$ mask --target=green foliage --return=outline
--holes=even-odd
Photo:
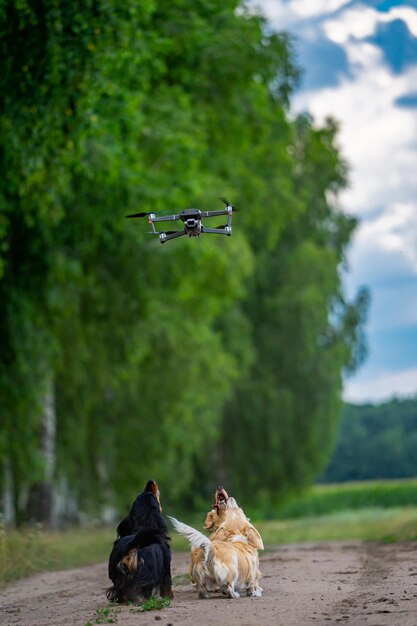
[[[395,400],[378,405],[345,405],[336,446],[329,463],[320,480],[327,482],[413,477],[417,475],[417,462],[415,453],[417,442],[417,402],[415,399]]]
[[[150,475],[159,480],[165,502],[193,501],[209,492],[221,476],[238,492],[250,490],[254,502],[274,493],[277,497],[310,483],[326,460],[339,414],[341,373],[360,362],[366,293],[353,303],[345,302],[339,275],[355,223],[338,210],[334,198],[346,182],[346,167],[336,148],[337,125],[330,120],[319,129],[305,116],[291,122],[286,109],[298,77],[288,36],[268,33],[263,20],[236,0],[204,0],[186,8],[184,2],[96,0],[79,6],[66,0],[26,1],[4,0],[0,15],[0,137],[2,148],[0,156],[0,393],[1,397],[0,478],[5,492],[11,484],[16,522],[25,517],[27,488],[41,479],[45,461],[39,446],[45,390],[52,380],[57,421],[55,483],[73,506],[94,512],[110,501],[124,512]],[[125,222],[124,215],[139,208],[166,211],[192,205],[207,210],[223,193],[243,205],[233,237],[174,242],[162,248],[146,234],[146,223]]]

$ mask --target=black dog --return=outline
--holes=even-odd
[[[161,508],[159,498],[159,491],[155,481],[148,481],[144,491],[137,497],[128,516],[120,523],[117,530],[118,535],[109,558],[109,577],[114,584],[107,592],[108,600],[117,602],[139,601],[155,595],[173,597],[170,566],[171,562],[171,555],[166,524],[161,514]]]

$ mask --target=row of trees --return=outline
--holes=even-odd
[[[108,503],[125,508],[150,475],[160,481],[165,503],[208,496],[219,479],[252,503],[267,496],[276,500],[311,481],[327,460],[339,414],[342,371],[354,368],[362,358],[362,323],[367,303],[366,291],[353,302],[346,301],[339,279],[355,221],[337,209],[337,193],[346,183],[346,166],[337,149],[337,125],[331,120],[318,129],[306,115],[292,120],[287,109],[298,77],[288,36],[269,32],[263,19],[236,0],[201,0],[195,2],[152,0],[89,0],[81,5],[65,0],[3,0],[0,9],[0,145],[0,421],[0,490],[17,523],[29,519],[51,521],[52,493],[59,492],[68,506],[89,511]],[[160,245],[149,237],[145,223],[125,221],[124,214],[140,210],[171,211],[191,206],[214,209],[219,194],[241,205],[232,238],[209,237]]]
[[[334,451],[322,477],[324,482],[338,482],[362,480],[404,478],[417,476],[417,461],[415,452],[417,444],[417,400],[414,398],[403,400],[396,399],[379,405],[345,405]]]

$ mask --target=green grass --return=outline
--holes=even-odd
[[[109,607],[104,609],[96,609],[95,615],[92,621],[86,622],[84,626],[92,626],[98,624],[114,624],[118,622],[116,613],[120,613],[121,609],[119,608]]]
[[[19,578],[41,571],[65,569],[86,565],[107,560],[114,538],[114,530],[106,528],[77,528],[66,531],[45,531],[40,528],[33,528],[9,531],[0,526],[0,585]]]
[[[387,509],[374,507],[357,510],[347,510],[325,514],[320,516],[313,516],[288,520],[274,520],[255,523],[263,539],[265,545],[319,541],[352,540],[369,540],[388,541],[417,540],[417,508],[407,507]]]
[[[171,603],[171,599],[167,597],[159,598],[155,597],[152,597],[139,604],[139,605],[143,611],[161,610],[168,607]]]
[[[291,519],[314,515],[323,515],[337,511],[346,510],[359,510],[365,508],[393,508],[417,506],[417,479],[407,479],[403,480],[367,481],[327,485],[316,485],[304,495],[276,511],[270,511],[266,517],[271,516],[275,519]]]
[[[103,609],[96,609],[94,617],[83,625],[86,626],[94,626],[97,624],[117,624],[120,616],[123,621],[122,608],[123,607],[113,604]],[[171,600],[169,597],[157,598],[152,597],[142,602],[128,602],[127,605],[130,613],[142,613],[148,611],[156,611],[164,609],[170,606]]]

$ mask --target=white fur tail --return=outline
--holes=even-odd
[[[177,532],[187,538],[192,548],[201,548],[205,551],[206,559],[213,550],[212,544],[210,539],[197,530],[179,521],[175,517],[167,516],[170,520],[174,527]]]

